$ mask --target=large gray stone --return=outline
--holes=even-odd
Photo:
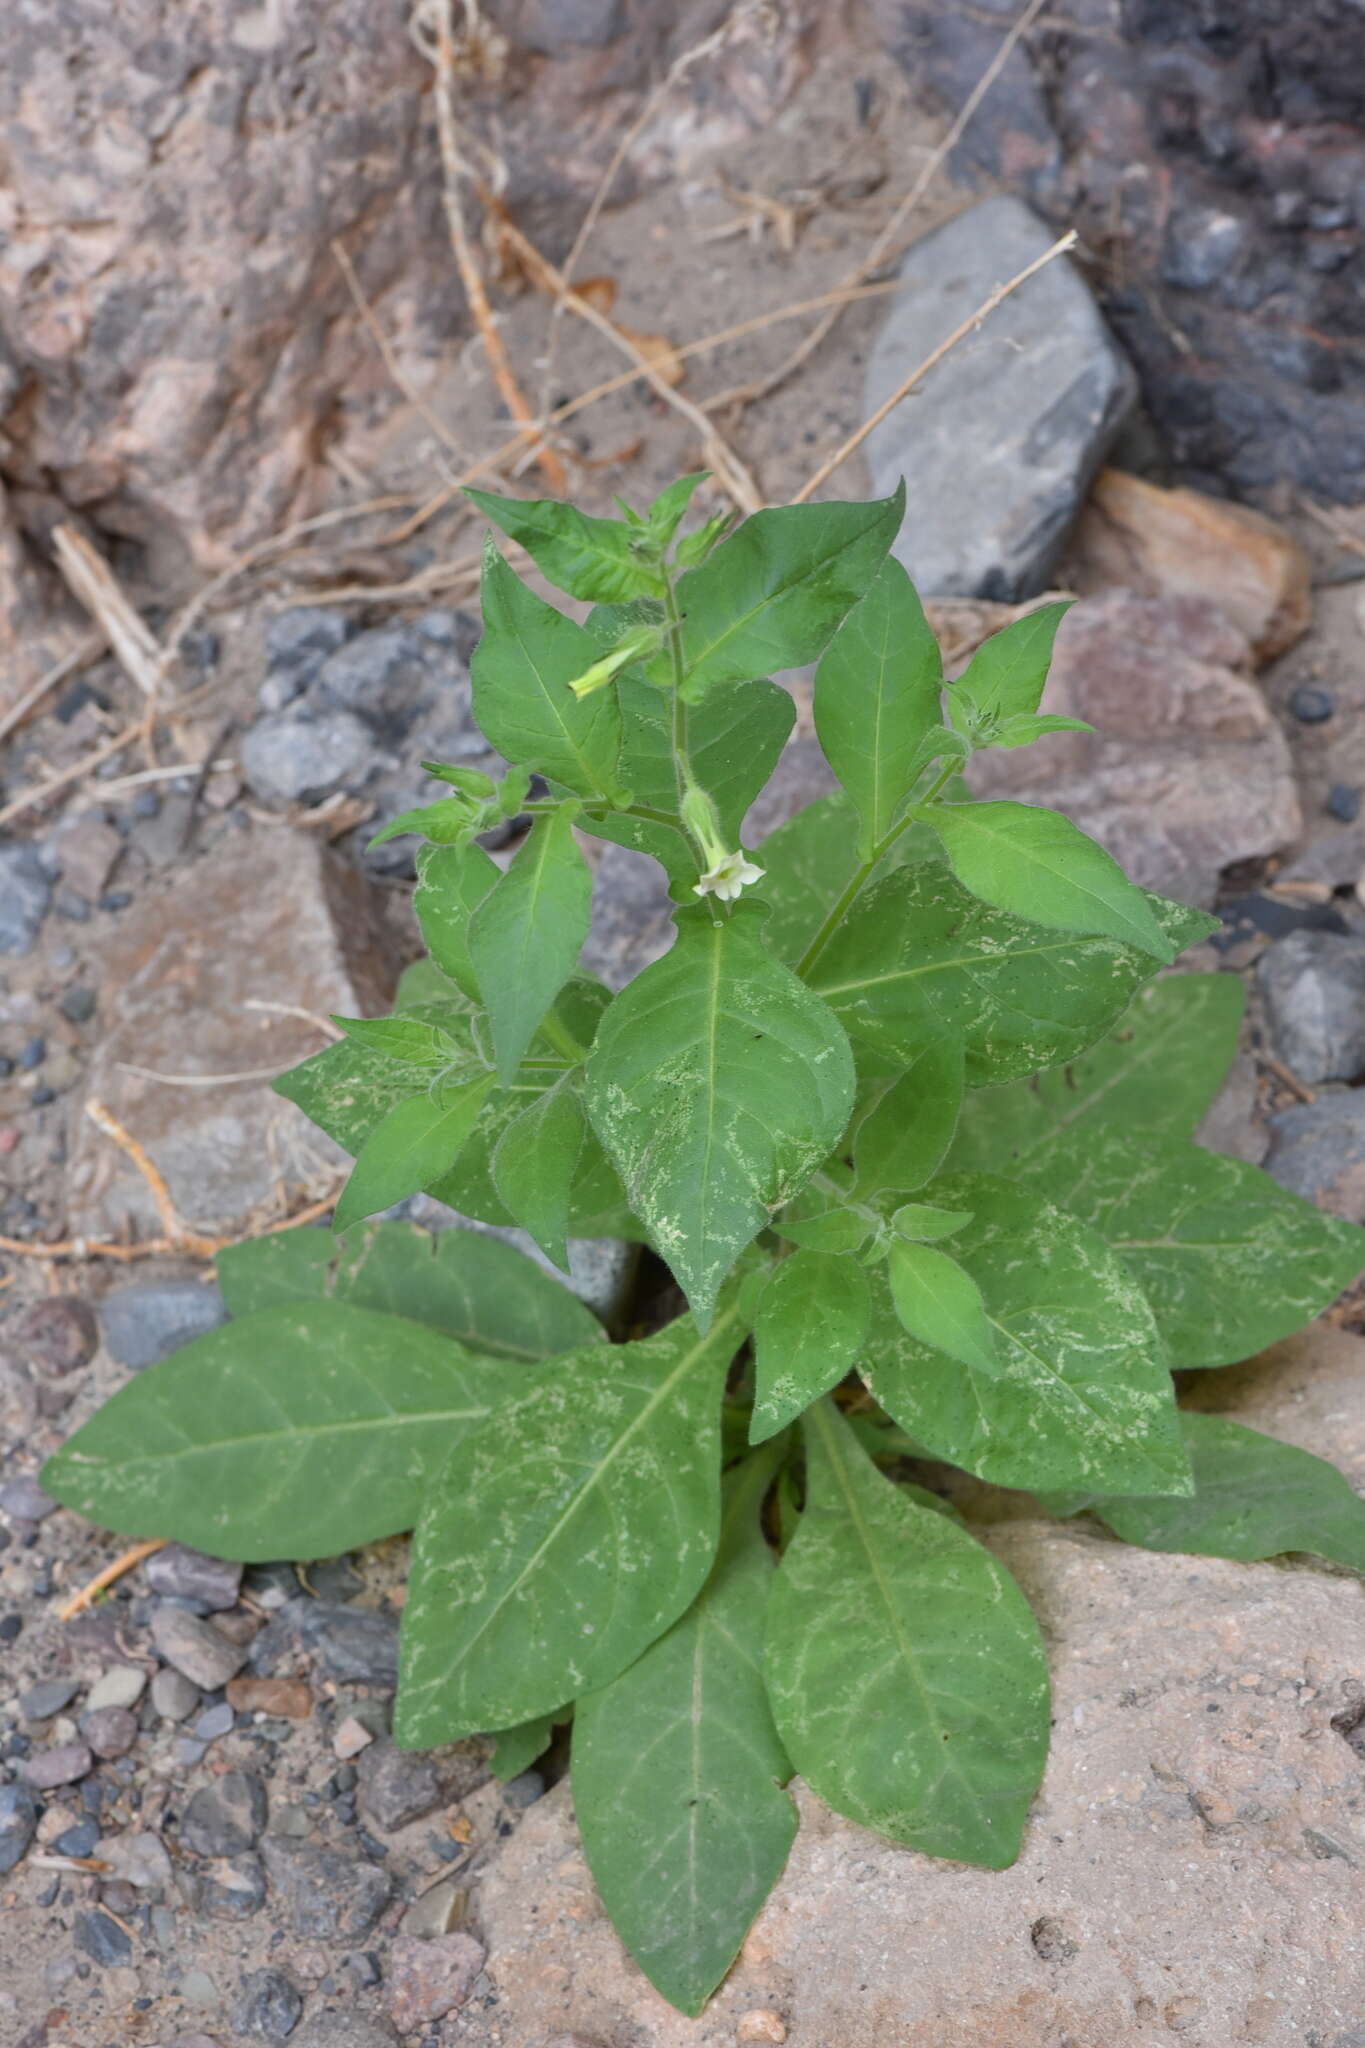
[[[1339,936],[1328,932],[1307,930],[1292,933],[1270,946],[1259,962],[1258,973],[1275,1042],[1281,1057],[1301,1080],[1312,1085],[1328,1080],[1354,1080],[1365,1068],[1365,939]]]
[[[1315,1102],[1295,1104],[1269,1118],[1270,1144],[1264,1162],[1266,1171],[1284,1187],[1332,1213],[1356,1222],[1365,1222],[1365,1096],[1354,1090],[1323,1094]]]
[[[869,436],[866,449],[876,495],[885,495],[904,474],[910,486],[906,518],[894,550],[922,591],[1014,601],[1045,588],[1089,484],[1135,397],[1134,373],[1110,336],[1081,275],[1066,258],[1058,258],[1015,293],[936,367],[910,397]],[[869,414],[1000,285],[1045,251],[1055,236],[1019,199],[998,195],[980,202],[913,245],[903,261],[898,294],[869,362],[864,403]]]
[[[111,1290],[100,1303],[99,1314],[105,1345],[112,1359],[132,1371],[143,1370],[226,1320],[226,1310],[219,1288],[194,1280],[130,1282]]]
[[[305,705],[292,704],[257,721],[243,738],[240,754],[243,775],[255,795],[271,804],[316,803],[340,790],[358,787],[368,773],[374,750],[373,737],[366,723],[345,709],[315,714]]]

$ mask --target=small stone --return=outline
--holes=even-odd
[[[101,895],[123,850],[123,841],[117,830],[95,812],[67,815],[52,833],[49,843],[52,858],[68,888],[85,899],[94,900]]]
[[[393,1832],[432,1812],[443,1803],[443,1790],[439,1772],[430,1755],[402,1751],[386,1741],[367,1749],[359,1766],[362,1782],[360,1802],[367,1816],[384,1832]]]
[[[144,1281],[129,1283],[111,1290],[100,1303],[100,1318],[106,1348],[115,1361],[131,1370],[141,1370],[158,1362],[188,1342],[226,1321],[226,1309],[217,1286],[205,1286],[196,1281]]]
[[[167,1668],[159,1671],[154,1675],[151,1685],[151,1698],[153,1706],[162,1719],[177,1723],[185,1720],[198,1704],[200,1695],[199,1688],[179,1670]]]
[[[186,1677],[207,1691],[219,1690],[241,1669],[246,1653],[242,1647],[232,1643],[210,1623],[177,1606],[163,1605],[154,1613],[151,1629],[152,1640],[159,1654]]]
[[[265,1874],[259,1856],[244,1852],[232,1858],[213,1862],[202,1875],[198,1903],[210,1917],[237,1922],[251,1917],[264,1905],[267,1893]]]
[[[0,843],[0,954],[25,955],[31,950],[50,905],[52,894],[51,880],[36,849],[28,844]]]
[[[306,1721],[312,1715],[313,1701],[311,1692],[305,1681],[241,1676],[230,1681],[226,1689],[227,1701],[238,1713],[260,1713],[268,1716]]]
[[[319,1601],[308,1603],[300,1613],[299,1633],[304,1643],[315,1651],[322,1668],[328,1676],[346,1683],[395,1683],[398,1669],[398,1622],[395,1615],[339,1604]]]
[[[1365,1069],[1365,938],[1343,938],[1319,931],[1299,931],[1273,944],[1262,957],[1257,970],[1276,1044],[1281,1057],[1300,1080],[1312,1085],[1331,1079],[1354,1081]]]
[[[57,1503],[45,1492],[31,1475],[23,1475],[0,1486],[0,1509],[13,1521],[39,1523],[55,1510]]]
[[[232,1857],[252,1848],[265,1826],[268,1811],[265,1787],[256,1774],[243,1770],[231,1770],[214,1784],[202,1788],[192,1796],[180,1823],[179,1835],[182,1845],[195,1854],[211,1858]]]
[[[40,1722],[48,1720],[68,1706],[80,1690],[79,1682],[72,1680],[54,1679],[38,1682],[19,1694],[19,1709],[22,1717],[29,1722]]]
[[[71,1742],[38,1753],[22,1762],[21,1773],[26,1782],[35,1789],[47,1791],[78,1781],[89,1774],[94,1760],[90,1749],[84,1742]]]
[[[26,1852],[36,1830],[38,1814],[37,1804],[27,1786],[18,1783],[0,1784],[0,1875],[14,1868]]]
[[[337,1727],[332,1744],[333,1753],[338,1759],[349,1760],[371,1745],[374,1740],[373,1732],[352,1716],[347,1716]]]
[[[545,1778],[538,1771],[529,1770],[519,1774],[506,1782],[501,1789],[504,1802],[515,1810],[527,1808],[543,1797],[546,1790]]]
[[[305,688],[322,663],[348,639],[352,630],[349,620],[332,608],[295,606],[274,616],[267,625],[264,640],[268,672],[267,683],[289,681],[291,696]],[[278,708],[290,699],[283,697],[265,708]]]
[[[308,1940],[355,1940],[368,1933],[390,1898],[391,1882],[386,1872],[372,1864],[328,1848],[271,1835],[262,1844],[267,1871],[294,1931]]]
[[[195,1739],[209,1744],[231,1731],[235,1723],[235,1713],[231,1705],[224,1700],[205,1710],[196,1722],[192,1732]]]
[[[137,1889],[152,1889],[168,1884],[172,1877],[172,1865],[164,1844],[158,1835],[148,1830],[104,1839],[101,1858],[109,1865],[110,1874]]]
[[[400,2033],[406,2035],[422,2025],[441,2019],[465,2003],[487,1959],[483,1945],[463,1931],[422,1940],[401,1933],[394,1939],[388,1956],[386,1994],[389,2013]]]
[[[400,1926],[400,1933],[425,1941],[450,1932],[462,1925],[468,1906],[468,1891],[450,1877],[429,1888],[404,1913]]]
[[[96,1757],[110,1761],[126,1755],[136,1746],[139,1731],[136,1716],[124,1707],[108,1706],[83,1714],[80,1723],[80,1733]]]
[[[175,1764],[182,1773],[189,1770],[202,1761],[207,1753],[208,1745],[191,1737],[183,1735],[178,1736],[172,1746],[172,1757]]]
[[[149,1586],[159,1596],[191,1600],[211,1611],[227,1610],[237,1604],[243,1569],[241,1564],[214,1559],[181,1544],[169,1544],[146,1559],[143,1569]]]
[[[393,2048],[396,2038],[389,2028],[350,2012],[339,2010],[327,2010],[306,2020],[293,2037],[293,2048]]]
[[[1335,710],[1335,701],[1331,692],[1314,686],[1300,685],[1292,690],[1289,700],[1290,710],[1299,722],[1308,725],[1316,725],[1330,720]]]
[[[248,1974],[243,1980],[242,1993],[232,2009],[231,2024],[236,2035],[253,2040],[284,2041],[293,2033],[303,2013],[303,1999],[295,1985],[283,1972],[273,1969],[263,1969]]]
[[[253,793],[264,802],[281,806],[298,803],[315,804],[342,789],[360,787],[371,770],[375,749],[375,735],[361,719],[345,709],[316,713],[306,706],[290,703],[284,709],[266,714],[249,729],[241,743],[239,756],[242,772]]]
[[[761,2043],[785,2043],[788,2037],[788,2030],[780,2014],[771,2009],[754,2009],[740,2016],[736,2029],[736,2041],[742,2044]]]
[[[1360,787],[1344,784],[1335,784],[1330,788],[1325,805],[1328,814],[1340,822],[1350,824],[1357,820],[1361,811],[1362,793]]]
[[[74,1945],[103,1969],[131,1963],[133,1950],[130,1938],[121,1926],[105,1912],[97,1910],[77,1913],[74,1923]]]
[[[59,1007],[63,1016],[72,1023],[78,1025],[88,1022],[94,1017],[97,1006],[97,995],[94,989],[84,985],[77,985],[66,991],[60,999]]]
[[[93,1712],[109,1707],[132,1708],[141,1698],[148,1682],[146,1672],[137,1666],[118,1665],[105,1670],[90,1689],[86,1704],[88,1711]]]
[[[204,1970],[192,1967],[180,1978],[179,1989],[181,1997],[188,2003],[206,2007],[217,2007],[220,2002],[220,1995],[214,1979]]]
[[[53,1846],[57,1853],[71,1857],[88,1857],[93,1854],[100,1839],[100,1830],[97,1822],[90,1818],[86,1818],[67,1828],[54,1839]]]
[[[98,1346],[98,1326],[93,1308],[78,1297],[57,1295],[35,1302],[20,1315],[14,1327],[15,1342],[31,1364],[49,1376],[58,1379],[86,1365]]]
[[[1365,1100],[1357,1090],[1322,1095],[1312,1103],[1298,1103],[1269,1117],[1270,1145],[1263,1166],[1279,1184],[1330,1212],[1352,1221],[1365,1222]]]

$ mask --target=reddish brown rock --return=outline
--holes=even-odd
[[[387,1959],[387,1997],[390,2016],[404,2036],[459,2009],[466,2001],[486,1959],[482,1945],[467,1933],[455,1932],[424,1940],[400,1933],[394,1940]]]

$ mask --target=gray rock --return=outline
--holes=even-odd
[[[303,2012],[303,1998],[294,1983],[281,1970],[263,1969],[247,1974],[243,1980],[242,1993],[232,2008],[231,2023],[234,2033],[240,2038],[270,2041],[285,2041],[295,2030]]]
[[[158,1835],[147,1830],[106,1838],[102,1850],[102,1859],[108,1863],[111,1875],[137,1889],[152,1889],[171,1883],[172,1865],[166,1848]]]
[[[1055,260],[998,308],[980,330],[958,345],[869,437],[866,449],[876,495],[886,495],[904,474],[911,484],[906,518],[894,550],[923,593],[1015,601],[1045,588],[1085,492],[1136,395],[1133,372],[1111,338],[1079,272],[1064,258]],[[913,245],[900,267],[901,285],[868,367],[864,410],[871,413],[990,293],[1049,247],[1054,234],[1019,199],[1003,195],[984,199]]]
[[[368,1933],[387,1903],[392,1889],[390,1877],[380,1867],[333,1849],[269,1835],[261,1844],[267,1871],[294,1932],[307,1939],[356,1940]]]
[[[170,1544],[147,1559],[143,1569],[148,1583],[159,1596],[191,1600],[210,1611],[226,1610],[236,1604],[241,1583],[243,1568],[241,1564],[215,1559],[181,1544]]]
[[[107,1706],[84,1714],[79,1724],[82,1737],[97,1758],[111,1760],[127,1755],[136,1745],[139,1731],[136,1717],[128,1709],[118,1706]]]
[[[245,1649],[231,1641],[210,1623],[177,1606],[163,1605],[154,1613],[151,1630],[153,1643],[164,1660],[203,1689],[212,1691],[220,1688],[241,1669],[246,1657]]]
[[[140,1700],[147,1685],[147,1673],[140,1668],[130,1665],[115,1665],[104,1671],[91,1687],[86,1700],[86,1711],[94,1712],[107,1708],[132,1708]]]
[[[296,703],[262,717],[247,731],[240,745],[240,770],[253,793],[265,803],[283,806],[295,803],[315,804],[340,790],[358,787],[369,772],[375,747],[374,736],[364,721],[343,710],[315,714],[307,705]]]
[[[93,1855],[99,1841],[99,1827],[96,1821],[88,1817],[67,1828],[54,1839],[53,1846],[58,1854],[71,1857],[87,1857]]]
[[[397,2037],[387,2026],[344,2010],[328,2010],[309,2018],[293,2036],[293,2048],[395,2048]]]
[[[103,1969],[128,1964],[132,1958],[132,1942],[124,1930],[108,1913],[98,1910],[77,1913],[74,1923],[74,1941],[77,1948]]]
[[[98,1325],[92,1306],[78,1297],[57,1295],[35,1302],[20,1315],[14,1327],[15,1341],[31,1364],[50,1377],[60,1378],[88,1364],[98,1344]]]
[[[514,1809],[521,1810],[528,1808],[544,1796],[546,1789],[545,1779],[539,1771],[528,1770],[507,1781],[501,1789],[504,1802]]]
[[[20,1767],[23,1778],[34,1789],[46,1791],[77,1782],[89,1774],[94,1761],[90,1748],[83,1742],[65,1744],[40,1752],[23,1760]]]
[[[323,607],[296,607],[274,616],[266,627],[264,642],[268,673],[258,699],[267,712],[281,709],[308,686],[324,661],[350,638],[351,624],[339,611]]]
[[[0,954],[24,955],[31,951],[51,902],[52,884],[37,850],[29,844],[0,844]]]
[[[177,1723],[184,1721],[194,1710],[200,1698],[199,1688],[180,1671],[172,1668],[165,1668],[155,1673],[151,1686],[151,1698],[153,1706],[162,1719]]]
[[[437,670],[442,665],[440,650],[424,635],[405,625],[394,625],[360,633],[332,655],[321,665],[310,697],[330,707],[354,713],[387,734],[407,726],[430,699]],[[467,699],[469,679],[457,669],[451,680],[462,685]]]
[[[1271,945],[1259,961],[1258,973],[1275,1042],[1281,1057],[1301,1080],[1313,1086],[1327,1080],[1355,1080],[1365,1069],[1365,939],[1339,936],[1323,931],[1297,931]]]
[[[180,1823],[179,1835],[182,1845],[193,1853],[210,1858],[234,1857],[252,1848],[266,1825],[268,1810],[265,1786],[253,1772],[233,1769],[213,1784],[199,1789],[190,1800]]]
[[[538,54],[553,56],[586,47],[602,48],[621,36],[629,23],[624,0],[524,0],[516,15],[516,41]]]
[[[1266,1171],[1281,1185],[1330,1212],[1356,1222],[1365,1222],[1365,1099],[1356,1091],[1325,1094],[1312,1103],[1297,1104],[1269,1118],[1270,1146],[1263,1163]]]
[[[583,965],[614,989],[620,989],[645,967],[666,953],[672,941],[674,904],[669,895],[667,875],[656,861],[645,853],[606,842],[594,865],[592,923],[582,954]]]
[[[26,1852],[35,1832],[38,1814],[37,1803],[28,1787],[20,1783],[0,1784],[0,1875],[14,1868]]]
[[[202,1875],[198,1896],[200,1909],[211,1917],[236,1922],[251,1917],[264,1905],[267,1891],[264,1869],[258,1856],[244,1852],[232,1858],[213,1863]]]
[[[397,1616],[343,1604],[319,1601],[306,1603],[298,1612],[298,1632],[304,1644],[314,1651],[323,1670],[331,1677],[346,1682],[394,1684],[398,1674],[398,1623]]]
[[[0,1508],[11,1520],[35,1523],[42,1522],[58,1505],[39,1485],[31,1475],[22,1475],[0,1487]]]
[[[74,1698],[81,1688],[76,1680],[54,1679],[37,1682],[19,1694],[19,1710],[24,1719],[31,1722],[46,1721],[62,1711]]]
[[[100,1316],[105,1346],[116,1362],[131,1370],[141,1370],[156,1363],[196,1337],[226,1321],[226,1311],[219,1288],[190,1280],[132,1282],[109,1291],[100,1303]]]
[[[385,1832],[399,1829],[435,1810],[442,1802],[443,1794],[440,1774],[430,1755],[401,1751],[389,1742],[376,1743],[362,1753],[359,1763],[361,1782],[360,1804],[369,1818]]]
[[[195,1723],[192,1733],[195,1740],[209,1744],[230,1732],[235,1722],[235,1714],[231,1705],[224,1701],[205,1710]]]

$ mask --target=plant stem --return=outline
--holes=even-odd
[[[545,1016],[540,1027],[542,1034],[574,1064],[579,1064],[587,1058],[588,1049],[579,1043],[555,1013],[551,1011]]]
[[[663,599],[673,685],[672,710],[672,744],[680,812],[687,791],[695,785],[688,749],[688,708],[681,692],[686,677],[681,644],[682,615],[679,610],[672,578],[665,569]]]
[[[900,837],[918,818],[919,811],[934,802],[961,765],[955,760],[945,765],[927,792],[876,844],[867,860],[857,868],[817,931],[794,970],[799,977],[805,978],[818,961],[841,923],[879,863]]]

